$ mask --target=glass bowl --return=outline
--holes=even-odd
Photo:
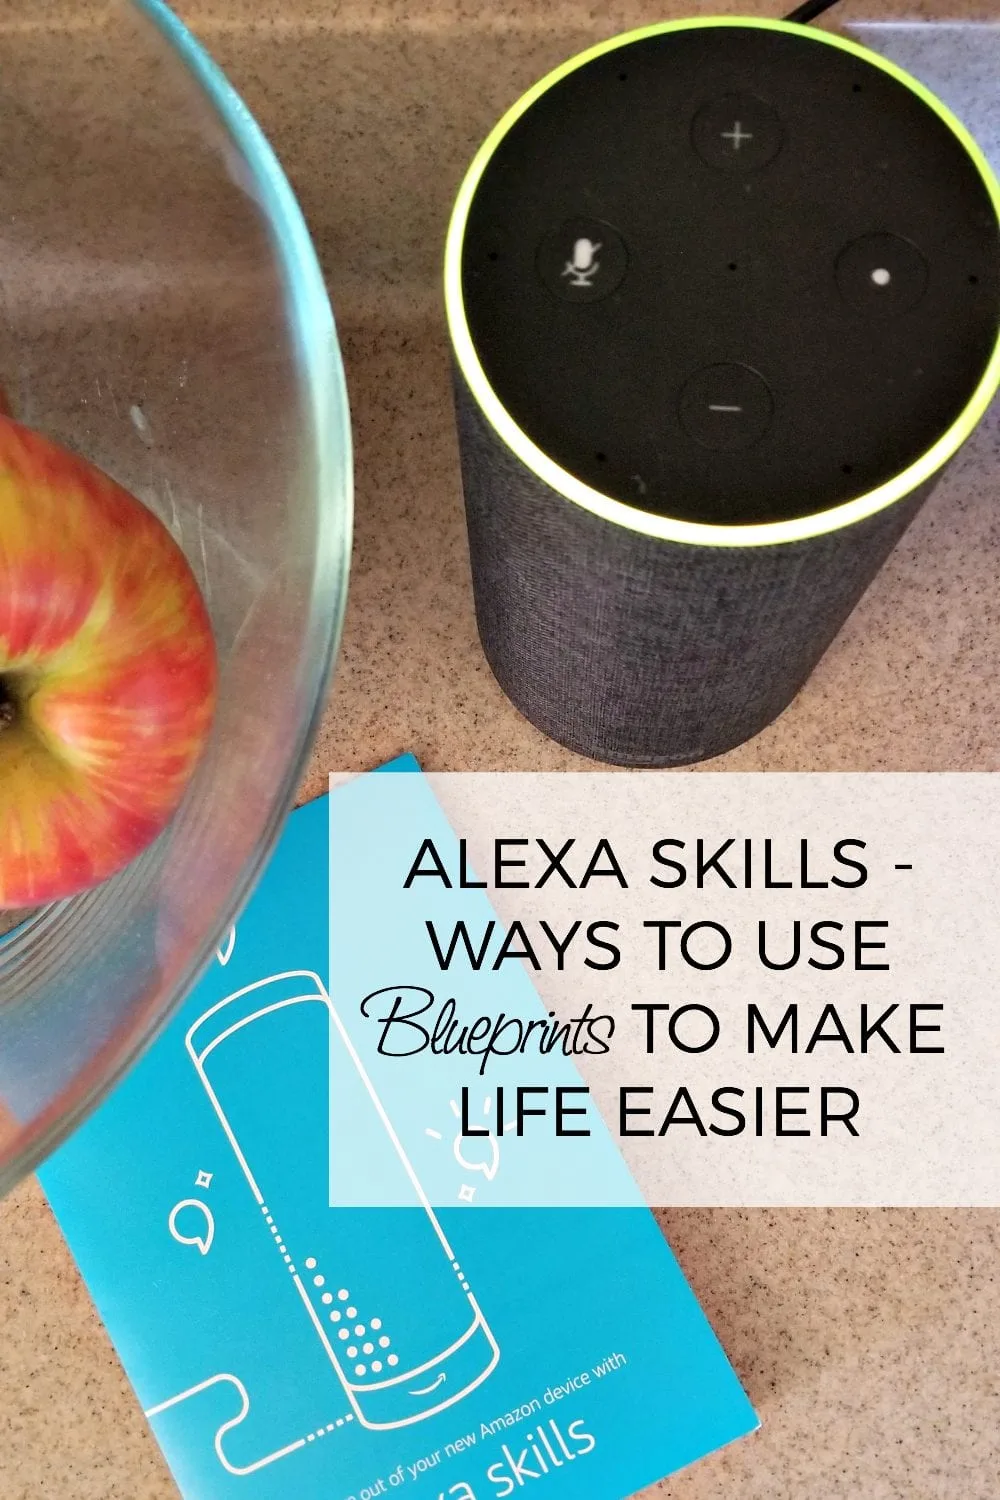
[[[159,842],[120,875],[87,895],[26,915],[0,942],[0,1192],[38,1163],[106,1092],[167,1019],[225,935],[276,839],[294,795],[321,709],[340,633],[349,564],[352,499],[348,405],[334,324],[315,253],[294,195],[259,128],[215,65],[161,0],[119,0],[95,9],[64,0],[6,0],[0,21],[0,383],[16,418],[85,455],[146,502],[175,534],[194,568],[212,615],[220,657],[220,693],[212,737],[180,812]]]

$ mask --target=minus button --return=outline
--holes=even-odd
[[[683,429],[691,439],[702,447],[718,451],[747,449],[758,442],[770,426],[774,408],[770,389],[762,376],[749,366],[736,363],[718,363],[696,370],[687,380],[681,390],[678,415]]]

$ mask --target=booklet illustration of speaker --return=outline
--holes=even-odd
[[[413,834],[405,819],[378,816],[378,784],[393,783],[408,796],[396,800],[443,846],[455,836],[414,761],[386,767],[403,774],[364,777],[293,813],[252,900],[179,1013],[103,1105],[42,1169],[39,1177],[177,1483],[186,1500],[364,1500],[401,1490],[419,1500],[509,1500],[537,1487],[541,1500],[618,1500],[753,1430],[758,1419],[649,1211],[643,1204],[609,1134],[562,1174],[563,1206],[539,1194],[552,1165],[534,1141],[456,1135],[454,1080],[406,1105],[412,1071],[384,1073],[358,1018],[361,999],[411,964],[401,935],[417,910],[397,887],[375,890],[381,845]],[[541,1002],[520,965],[516,982],[497,978],[499,1001],[541,1012]],[[330,953],[331,898],[352,938]],[[333,837],[340,873],[329,880],[330,808],[347,810]],[[578,1185],[589,1174],[609,1196],[583,1207]],[[552,1080],[569,1077],[565,1060],[543,1060]],[[531,1193],[529,1206],[516,1206],[511,1194],[519,1179]],[[480,889],[468,892],[480,919],[490,904]]]
[[[324,1079],[303,1090],[300,1079],[332,1052],[355,1053],[318,974],[293,970],[253,983],[212,1006],[187,1032],[186,1047],[244,1175],[274,1249],[290,1275],[302,1305],[359,1422],[372,1429],[408,1426],[455,1404],[487,1378],[499,1359],[499,1348],[442,1227],[356,1060],[360,1085],[351,1101],[356,1130],[383,1144],[413,1198],[413,1207],[388,1210],[339,1209],[327,1205],[330,1112]],[[386,1234],[386,1214],[407,1221],[405,1276],[388,1278],[369,1236]],[[256,1102],[264,1096],[270,1101],[267,1113]],[[288,1153],[296,1155],[295,1171],[289,1171]]]

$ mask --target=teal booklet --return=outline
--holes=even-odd
[[[380,1103],[377,1126],[363,1091],[340,1090],[344,1047],[335,1005],[346,1014],[362,997],[338,993],[338,967],[329,972],[329,798],[295,811],[245,913],[170,1026],[102,1107],[42,1169],[41,1182],[184,1497],[194,1500],[362,1500],[396,1493],[425,1500],[619,1500],[756,1428],[755,1414],[649,1211],[644,1207],[496,1207],[460,1190],[454,1202],[431,1201],[414,1172],[404,1129]],[[330,1162],[349,1160],[382,1129],[413,1183],[411,1206],[338,1206]],[[392,890],[379,914],[379,933],[393,932]],[[440,809],[431,804],[442,841],[453,836]],[[420,776],[407,758],[386,769]]]

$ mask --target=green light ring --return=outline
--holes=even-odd
[[[591,47],[557,67],[524,93],[499,121],[475,155],[457,195],[446,239],[444,286],[446,316],[456,358],[470,392],[501,440],[536,476],[567,499],[610,522],[659,539],[705,546],[762,546],[806,540],[861,521],[907,495],[934,475],[970,436],[1000,386],[1000,331],[989,361],[972,397],[957,419],[918,460],[884,484],[852,500],[813,515],[784,521],[743,525],[710,525],[651,514],[594,489],[555,463],[516,423],[490,386],[477,354],[466,319],[461,276],[462,251],[470,206],[490,159],[517,120],[546,92],[578,68],[611,51],[652,36],[705,27],[746,27],[783,32],[834,47],[880,69],[908,88],[938,115],[962,144],[982,178],[1000,224],[1000,184],[981,149],[959,119],[926,86],[892,62],[843,37],[784,21],[726,16],[659,23],[632,30]]]

